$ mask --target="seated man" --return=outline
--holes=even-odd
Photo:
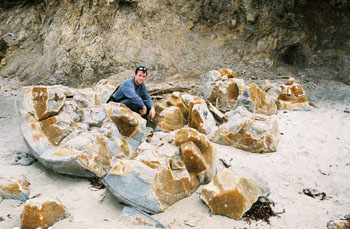
[[[140,66],[136,68],[134,78],[129,79],[123,82],[113,95],[113,101],[124,104],[128,107],[133,111],[138,113],[143,117],[147,114],[152,119],[155,115],[154,104],[150,96],[147,91],[146,86],[144,83],[147,75],[147,68],[143,67],[144,66]]]

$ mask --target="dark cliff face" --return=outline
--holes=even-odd
[[[291,0],[279,1],[257,0],[235,0],[231,1],[207,0],[191,1],[177,0],[91,0],[33,1],[1,1],[0,6],[0,76],[7,78],[17,78],[28,84],[44,84],[87,85],[109,75],[133,68],[140,64],[148,66],[151,71],[150,77],[155,80],[165,79],[177,73],[187,76],[198,75],[212,69],[227,67],[236,70],[242,78],[254,76],[265,78],[281,74],[292,74],[304,77],[326,77],[330,79],[338,79],[350,83],[350,59],[350,2],[343,0]]]

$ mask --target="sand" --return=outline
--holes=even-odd
[[[280,111],[275,117],[279,124],[280,142],[275,153],[256,154],[225,146],[215,144],[218,151],[218,158],[224,160],[231,165],[230,169],[238,175],[249,177],[258,181],[268,186],[271,192],[269,197],[276,205],[272,208],[276,212],[285,212],[276,217],[270,218],[270,225],[262,221],[251,221],[251,225],[244,220],[234,220],[224,216],[216,215],[210,215],[210,210],[199,198],[200,188],[191,196],[178,202],[162,213],[152,216],[168,228],[326,228],[328,221],[341,218],[350,213],[350,114],[343,111],[350,106],[350,87],[338,82],[322,80],[310,80],[301,82],[310,100],[316,104],[319,108],[311,108],[299,111]],[[29,166],[11,165],[12,158],[15,153],[28,152],[19,129],[19,121],[14,108],[14,101],[17,88],[12,86],[6,81],[1,81],[0,96],[0,176],[10,177],[18,179],[25,179],[30,182],[31,197],[39,195],[57,197],[67,208],[71,216],[55,224],[54,229],[65,228],[150,228],[127,220],[121,216],[123,205],[105,189],[99,190],[92,188],[88,180],[68,177],[57,174],[37,162]],[[20,218],[24,205],[21,201],[5,199],[0,202],[0,216],[5,220],[0,222],[0,228],[7,228],[20,227],[21,222]],[[304,194],[302,189],[312,189],[326,194],[326,199],[313,198]],[[223,164],[218,160],[217,163],[219,171],[224,168]]]

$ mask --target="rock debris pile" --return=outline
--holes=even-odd
[[[115,87],[109,80],[102,80],[92,88],[76,89],[60,86],[32,86],[22,88],[17,96],[16,105],[20,117],[22,134],[31,154],[47,167],[59,173],[82,177],[100,177],[111,193],[118,199],[127,204],[152,214],[162,212],[178,201],[191,195],[201,185],[207,185],[202,188],[201,197],[211,210],[212,214],[221,214],[236,219],[240,219],[260,196],[268,194],[254,181],[233,174],[227,169],[216,175],[216,162],[218,153],[213,142],[256,153],[275,152],[278,145],[278,122],[272,117],[281,109],[299,109],[308,105],[307,98],[301,86],[291,79],[281,86],[280,95],[274,97],[267,93],[269,84],[262,90],[255,84],[245,85],[244,80],[237,78],[235,72],[229,69],[223,69],[219,71],[213,70],[201,77],[201,83],[198,95],[193,95],[183,92],[173,92],[166,98],[156,104],[156,117],[148,123],[155,128],[146,127],[147,122],[138,114],[133,112],[123,104],[113,103],[105,103]],[[28,199],[28,194],[16,192],[13,198]],[[150,130],[153,135],[145,142]],[[5,180],[0,182],[8,185],[9,181]],[[6,193],[6,189],[2,188],[1,194]],[[62,209],[57,215],[64,214]]]

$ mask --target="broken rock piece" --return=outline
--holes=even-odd
[[[63,204],[54,198],[42,197],[36,197],[38,198],[31,199],[26,201],[22,215],[22,222],[21,229],[35,229],[40,228],[44,229],[48,228],[53,225],[57,222],[69,216],[69,214],[66,210]]]
[[[278,110],[277,111],[277,106],[275,102],[266,92],[262,90],[255,84],[249,84],[245,89],[243,93],[239,96],[238,101],[239,99],[237,106],[243,106],[247,108],[250,112],[255,113],[266,115],[270,116],[271,115],[277,114]]]
[[[125,206],[122,212],[123,216],[125,216],[130,217],[128,218],[134,222],[132,223],[138,224],[155,227],[161,228],[165,228],[166,227],[146,213],[140,210],[133,207]]]
[[[247,212],[263,193],[263,189],[256,183],[252,180],[242,177],[233,174],[230,170],[226,169],[219,174],[215,177],[211,183],[203,187],[200,198],[208,205],[211,210],[211,214],[218,214],[227,216],[234,219],[239,219]]]
[[[191,127],[206,135],[210,135],[211,134],[215,131],[217,130],[216,121],[213,115],[209,110],[207,105],[205,101],[196,96],[195,96],[191,102],[189,103],[190,105],[189,127]]]
[[[213,141],[219,144],[228,145],[237,148],[256,153],[275,152],[279,141],[278,128],[278,124],[276,120],[270,117],[249,112],[246,108],[241,106],[236,109],[234,112],[225,113],[230,117],[228,121],[220,126],[218,130],[213,134]]]
[[[23,180],[17,180],[0,176],[0,197],[4,198],[5,199],[14,199],[22,201],[28,200],[30,192],[29,185],[30,185],[27,181]]]
[[[186,121],[189,115],[189,110],[187,106],[183,101],[182,96],[180,92],[173,92],[170,97],[169,97],[162,102],[161,103],[157,103],[155,107],[156,113],[155,117],[152,121],[160,130],[165,131],[171,131],[179,129],[183,127],[186,123]]]
[[[277,104],[279,109],[284,110],[291,110],[300,109],[309,106],[305,91],[304,90],[300,84],[296,83],[295,79],[294,78],[290,78],[284,85],[281,85],[281,92],[277,99],[278,103]]]

